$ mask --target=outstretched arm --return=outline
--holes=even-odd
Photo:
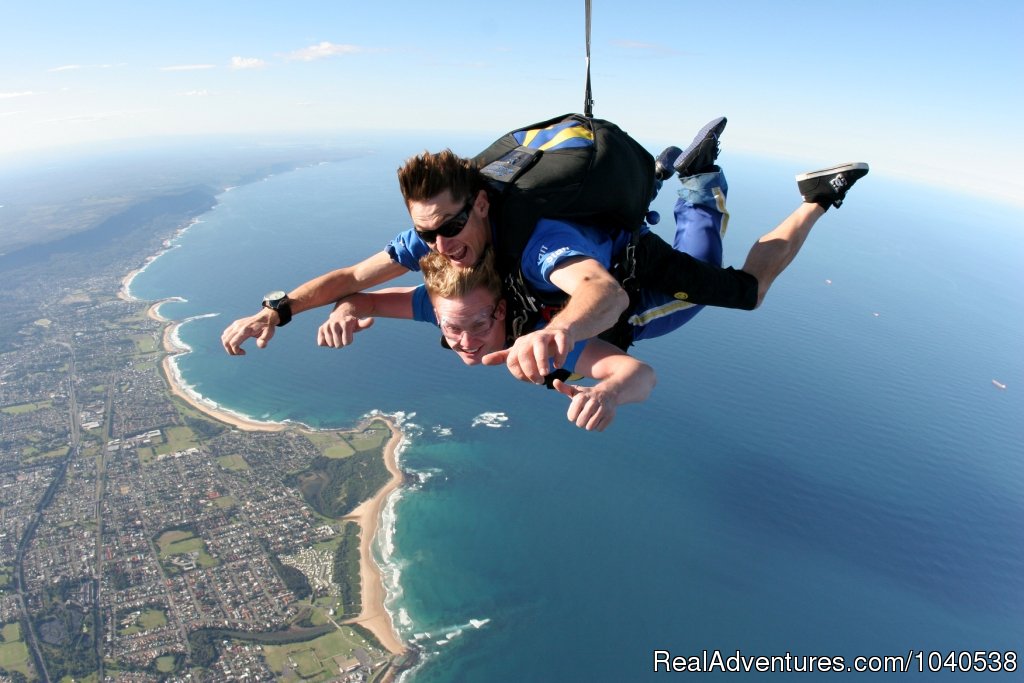
[[[509,372],[518,379],[542,384],[551,362],[557,367],[563,366],[567,355],[577,341],[591,338],[612,327],[628,305],[628,295],[605,268],[596,259],[582,257],[568,260],[553,270],[550,276],[551,282],[571,296],[568,303],[546,327],[516,339],[505,360]]]
[[[571,400],[566,418],[578,427],[593,431],[602,431],[610,425],[618,407],[623,404],[645,401],[656,383],[656,375],[652,367],[628,355],[616,347],[601,340],[593,339],[588,342],[575,367],[576,372],[599,380],[595,386],[589,387],[568,384],[556,379],[553,387]]]
[[[393,279],[405,273],[407,269],[393,261],[387,253],[383,251],[355,265],[324,274],[297,287],[288,294],[293,315],[314,308],[333,303],[346,296]],[[264,348],[272,337],[279,320],[276,311],[264,308],[254,315],[238,319],[229,325],[222,334],[222,345],[229,355],[244,355],[243,342],[254,337],[258,348]]]
[[[334,348],[342,348],[353,343],[355,333],[373,326],[374,316],[402,319],[413,319],[413,286],[404,288],[392,288],[371,292],[361,292],[347,296],[338,302],[325,323],[318,328],[317,341],[318,345]]]

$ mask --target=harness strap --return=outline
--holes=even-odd
[[[593,101],[591,87],[590,64],[591,23],[591,0],[585,0],[586,19],[585,21],[586,43],[586,77],[585,98],[583,112],[586,117],[593,118]]]

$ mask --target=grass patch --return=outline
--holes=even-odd
[[[198,442],[191,428],[184,426],[165,427],[164,432],[165,443],[156,447],[156,454],[164,454],[181,451],[198,446]]]
[[[332,431],[325,432],[312,432],[306,435],[309,440],[320,450],[322,455],[329,458],[340,458],[349,456],[355,452],[342,434]]]
[[[133,335],[131,338],[135,345],[136,352],[143,354],[154,353],[158,348],[157,343],[152,335]]]
[[[322,671],[323,667],[313,650],[303,650],[290,655],[295,663],[296,670],[299,675],[304,678],[308,678]]]
[[[159,673],[172,673],[176,668],[176,657],[172,655],[167,655],[156,658],[156,668]]]
[[[0,635],[5,643],[10,643],[22,640],[21,639],[21,633],[20,624],[16,622],[13,623],[5,624],[0,631]]]
[[[150,465],[155,461],[155,455],[151,447],[141,447],[136,449],[137,455],[139,459],[140,466],[144,467]]]
[[[375,649],[372,645],[350,628],[344,626],[340,629],[310,641],[281,645],[263,645],[263,653],[269,667],[279,676],[290,657],[298,673],[303,674],[300,661],[312,662],[313,657],[329,677],[338,676],[340,672],[333,658],[339,656],[344,659],[352,658],[356,648],[360,647],[370,650]]]
[[[213,567],[219,565],[219,560],[211,555],[206,551],[204,541],[200,538],[195,536],[191,531],[173,530],[163,533],[156,542],[160,550],[160,559],[166,559],[175,555],[189,554],[196,553],[196,564],[203,568]]]
[[[201,549],[196,561],[201,568],[207,568],[219,565],[219,560],[207,553],[205,549]]]
[[[148,630],[165,626],[168,622],[166,615],[162,610],[156,609],[146,609],[140,616],[137,621],[143,629]]]
[[[92,300],[86,292],[82,291],[78,291],[67,295],[61,300],[61,304],[90,303]]]
[[[19,672],[28,677],[29,672],[29,653],[26,645],[21,639],[21,633],[20,624],[16,623],[4,624],[0,633],[4,642],[0,645],[0,669]]]
[[[16,415],[25,414],[48,408],[52,406],[52,401],[41,401],[39,402],[32,402],[7,406],[0,408],[0,412],[11,415]]]
[[[200,552],[203,548],[203,539],[193,537],[188,539],[172,543],[162,548],[161,554],[167,556],[179,554],[185,554],[193,552]]]
[[[229,495],[224,495],[217,498],[213,500],[215,506],[221,509],[226,509],[235,506],[237,502],[235,498]]]
[[[225,469],[232,471],[246,471],[251,468],[243,456],[238,454],[234,454],[232,455],[222,456],[217,459],[218,464]]]
[[[364,430],[358,433],[350,435],[348,439],[352,447],[358,451],[364,451],[381,448],[384,444],[386,439],[391,435],[386,423],[375,421]]]
[[[172,530],[164,533],[157,539],[157,543],[162,552],[169,545],[183,541],[190,538],[194,538],[194,534],[190,531],[180,530]]]

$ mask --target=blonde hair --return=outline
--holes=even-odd
[[[407,205],[411,201],[425,201],[433,198],[447,190],[451,191],[452,198],[456,201],[469,199],[485,186],[474,160],[459,157],[448,148],[438,153],[425,152],[409,159],[398,170],[398,179],[403,197]]]
[[[487,248],[477,265],[465,268],[454,265],[446,256],[433,251],[421,258],[419,262],[428,294],[432,297],[436,296],[448,299],[462,297],[479,288],[485,288],[497,301],[502,295],[501,278],[497,271],[492,250]]]

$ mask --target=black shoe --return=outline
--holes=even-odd
[[[681,178],[694,175],[712,170],[719,153],[719,139],[726,126],[727,121],[726,117],[719,117],[709,122],[698,132],[689,146],[675,161],[673,165]]]
[[[796,179],[799,191],[805,202],[818,204],[827,210],[831,206],[839,208],[842,204],[846,194],[856,181],[868,173],[869,167],[867,163],[859,162],[842,164],[829,168],[797,175]]]
[[[682,153],[681,149],[671,145],[661,152],[655,160],[655,166],[656,178],[663,181],[669,179],[675,174],[674,163]]]

